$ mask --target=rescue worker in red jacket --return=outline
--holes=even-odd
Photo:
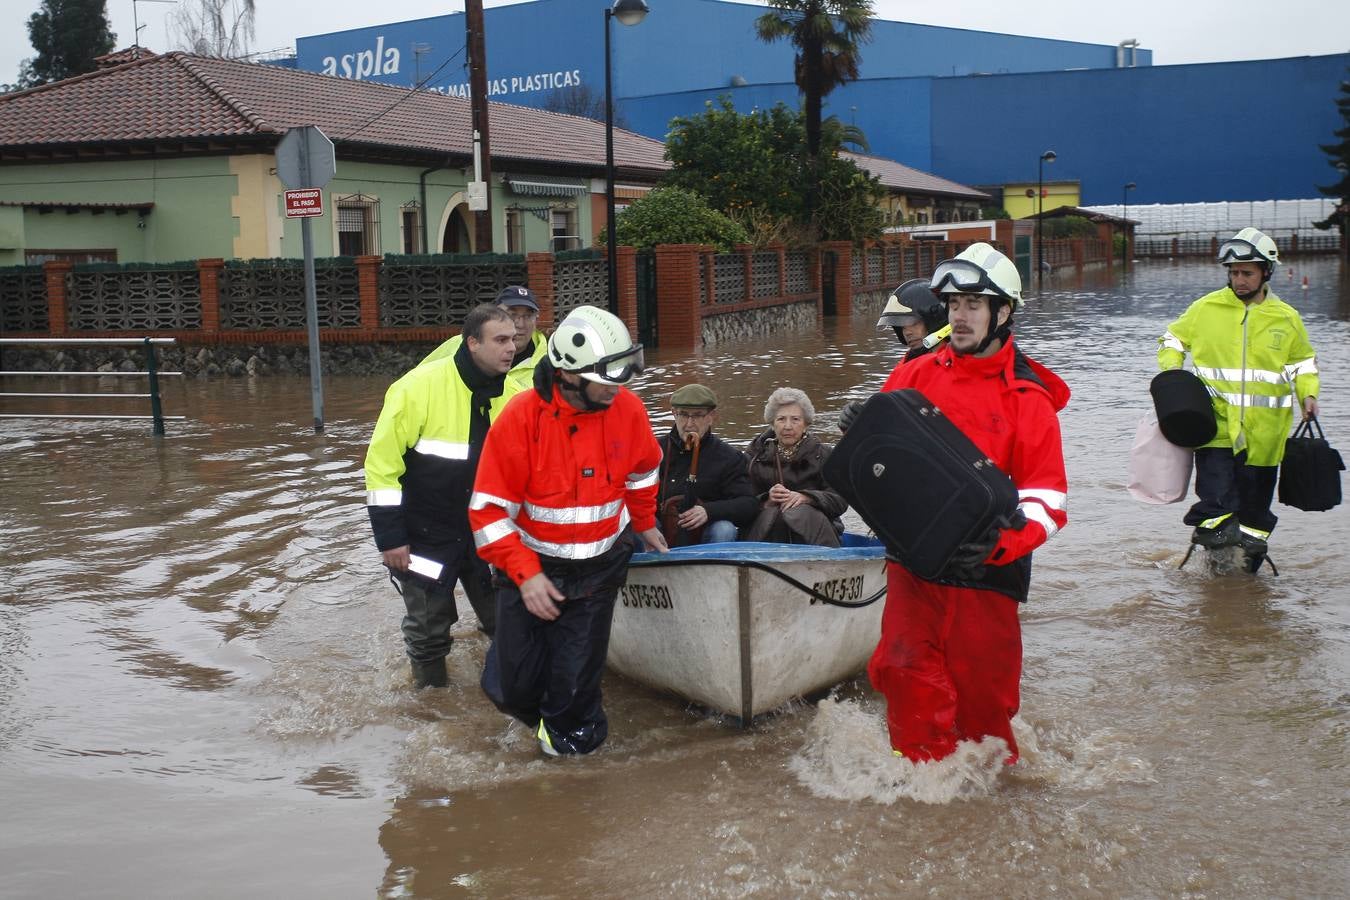
[[[889,298],[877,323],[877,328],[892,327],[899,341],[906,349],[901,362],[909,362],[934,351],[947,340],[951,327],[947,320],[947,304],[931,288],[929,279],[916,278],[905,281],[895,289]],[[845,404],[839,415],[837,424],[840,431],[845,434],[862,409],[865,399],[855,399]]]
[[[1012,522],[963,547],[935,581],[921,579],[894,561],[887,562],[888,590],[880,642],[869,664],[870,679],[886,697],[892,750],[916,762],[940,759],[954,752],[959,742],[995,737],[1007,743],[1009,765],[1019,755],[1010,722],[1018,710],[1022,652],[1017,603],[1027,599],[1033,551],[1067,524],[1067,485],[1057,413],[1067,402],[1070,391],[1060,378],[1016,349],[1011,331],[1013,310],[1021,304],[1021,280],[1014,264],[994,247],[978,242],[936,268],[930,285],[945,297],[952,331],[949,345],[916,360],[898,365],[882,389],[916,388],[1012,479],[1020,501]]]
[[[608,728],[600,688],[615,601],[634,548],[634,530],[651,550],[668,550],[655,519],[661,452],[643,403],[623,386],[644,369],[643,352],[616,315],[583,305],[571,311],[548,340],[548,352],[535,369],[534,388],[515,396],[488,432],[468,513],[479,555],[495,567],[497,622],[481,681],[484,692],[501,709],[531,727],[546,755],[590,753],[604,742]]]
[[[906,348],[905,362],[933,351],[949,332],[946,304],[932,290],[928,279],[916,278],[905,281],[893,291],[878,320],[878,328],[889,326],[894,330],[897,338]]]

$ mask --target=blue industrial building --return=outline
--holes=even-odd
[[[868,136],[870,152],[966,184],[995,185],[1032,179],[1041,151],[1056,150],[1055,180],[1080,180],[1082,204],[1117,203],[1123,182],[1136,182],[1135,204],[1316,197],[1316,185],[1335,179],[1317,145],[1329,142],[1341,121],[1334,102],[1350,63],[1350,54],[1260,61],[1154,67],[1151,52],[1133,45],[1090,44],[877,20],[862,54],[861,78],[826,97],[825,113],[857,125]],[[765,7],[712,0],[649,0],[651,15],[638,27],[612,26],[615,101],[628,128],[661,140],[672,117],[699,113],[709,101],[728,93],[739,110],[798,102],[790,44],[759,42],[753,24]],[[536,0],[484,11],[491,99],[539,107],[558,90],[584,89],[603,97],[603,13],[613,0]],[[430,89],[467,96],[464,14],[450,15],[302,38],[297,41],[298,67],[346,77],[411,85],[425,78]],[[1233,114],[1238,108],[1251,111],[1245,123]]]

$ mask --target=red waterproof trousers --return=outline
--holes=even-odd
[[[872,685],[886,696],[888,725],[892,747],[914,762],[942,759],[953,752],[960,740],[978,741],[989,735],[1003,739],[1009,747],[1008,765],[1017,761],[1018,752],[1010,721],[1018,711],[1022,650],[1017,601],[993,591],[940,585],[920,579],[896,563],[887,562],[888,592],[882,623],[882,637],[867,667]]]

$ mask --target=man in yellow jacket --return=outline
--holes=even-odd
[[[415,367],[389,388],[364,461],[367,508],[376,544],[406,607],[402,629],[415,687],[443,687],[448,680],[445,658],[451,647],[450,627],[459,619],[453,593],[457,581],[463,588],[484,632],[494,633],[495,609],[487,566],[477,555],[468,521],[468,506],[482,448],[490,425],[520,387],[507,374],[515,354],[514,327],[508,313],[499,306],[484,303],[470,311],[462,327],[463,340],[451,356]]]
[[[1228,285],[1195,301],[1160,339],[1158,360],[1161,370],[1181,368],[1186,353],[1190,353],[1196,372],[1211,394],[1217,425],[1216,437],[1195,453],[1197,500],[1183,520],[1194,528],[1192,543],[1211,548],[1241,545],[1248,570],[1255,573],[1266,557],[1267,541],[1278,519],[1271,511],[1277,473],[1297,404],[1305,418],[1318,415],[1319,380],[1314,351],[1298,312],[1275,295],[1268,282],[1280,256],[1274,240],[1250,226],[1220,245],[1218,261],[1227,268]]]
[[[493,302],[507,311],[514,326],[514,339],[515,353],[508,377],[525,388],[532,386],[535,367],[546,352],[547,336],[537,328],[540,310],[533,292],[526,287],[517,285],[504,287]],[[463,341],[463,334],[452,337],[440,345],[423,359],[421,365],[454,355]]]

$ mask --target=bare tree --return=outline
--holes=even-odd
[[[174,40],[179,47],[201,55],[229,58],[239,58],[249,54],[255,35],[255,0],[181,0],[170,17]]]
[[[605,97],[603,92],[593,91],[588,85],[580,84],[555,89],[546,97],[541,107],[548,111],[579,116],[601,122],[605,122]],[[614,125],[618,128],[627,128],[627,122],[621,110],[616,106],[614,113]]]

